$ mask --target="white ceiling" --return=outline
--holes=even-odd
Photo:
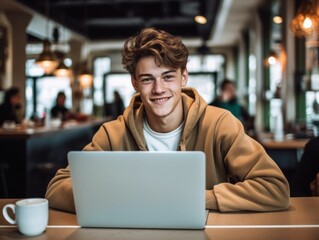
[[[245,29],[251,20],[253,11],[261,6],[268,0],[223,0],[222,3],[221,10],[217,18],[217,22],[214,33],[213,32],[213,37],[210,41],[209,45],[216,46],[231,46],[235,45],[239,38],[242,30]]]

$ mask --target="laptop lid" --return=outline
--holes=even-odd
[[[78,223],[84,227],[136,228],[193,229],[204,229],[206,219],[205,212],[205,156],[203,152],[187,152],[183,151],[165,152],[133,152],[125,151],[121,152],[109,151],[74,151],[68,153],[68,157],[73,187],[73,191]]]

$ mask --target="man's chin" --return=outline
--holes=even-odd
[[[168,112],[166,108],[165,110],[159,111],[153,111],[152,114],[155,118],[159,118],[158,119],[167,117],[169,114],[169,110]]]

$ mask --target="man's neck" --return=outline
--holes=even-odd
[[[179,113],[178,116],[173,116],[175,117],[169,116],[160,118],[156,118],[148,117],[147,115],[147,119],[146,119],[149,126],[153,131],[161,133],[165,133],[170,132],[174,130],[179,127],[182,123],[184,119],[183,115],[183,111],[180,115]]]

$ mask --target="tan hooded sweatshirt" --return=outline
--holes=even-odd
[[[285,209],[289,206],[289,185],[282,172],[276,164],[266,153],[263,147],[257,142],[246,134],[241,123],[228,111],[208,105],[193,88],[184,88],[182,96],[185,124],[177,151],[203,151],[206,156],[206,208],[224,212],[245,210],[256,211],[271,211]],[[143,126],[144,108],[139,95],[136,94],[122,116],[116,120],[104,123],[93,137],[92,141],[83,150],[90,151],[147,151],[147,145],[143,133]],[[69,167],[59,170],[49,184],[46,194],[51,207],[71,212],[75,211]]]

